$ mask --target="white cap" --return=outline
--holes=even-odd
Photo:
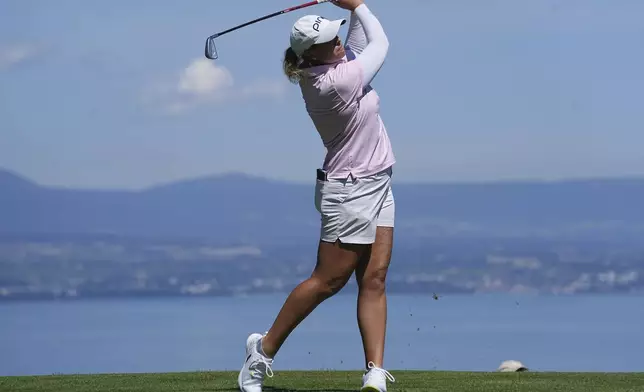
[[[331,41],[337,36],[341,26],[346,23],[345,19],[334,20],[332,21],[317,15],[308,15],[301,18],[294,24],[290,37],[290,45],[294,52],[299,56],[305,51],[315,44],[324,43]]]

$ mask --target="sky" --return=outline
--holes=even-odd
[[[0,166],[46,185],[88,188],[139,188],[178,180],[236,172],[298,182],[311,182],[326,152],[305,110],[298,86],[290,84],[280,69],[292,23],[301,16],[312,13],[331,18],[349,17],[348,12],[328,3],[273,18],[218,38],[219,60],[211,61],[202,56],[206,36],[297,3],[293,0],[203,1],[140,0],[136,1],[26,0],[1,0],[0,5]],[[382,23],[391,43],[388,59],[373,84],[381,98],[381,113],[396,155],[394,180],[444,182],[644,176],[644,2],[640,0],[448,0],[368,0],[367,4]]]

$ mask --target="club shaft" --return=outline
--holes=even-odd
[[[306,3],[288,8],[265,16],[256,19],[220,32],[210,37],[213,38],[220,36],[252,24],[283,14],[297,10],[315,5],[326,2],[331,0],[315,0]]]

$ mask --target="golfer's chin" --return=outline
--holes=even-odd
[[[328,57],[324,60],[317,63],[318,64],[330,65],[335,64],[339,62],[343,62],[346,57],[346,53],[343,47],[338,49],[334,50],[334,52]]]
[[[335,51],[332,57],[326,61],[328,65],[329,64],[334,64],[343,61],[344,58],[345,60],[346,54],[344,48]]]

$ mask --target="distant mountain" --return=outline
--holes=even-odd
[[[35,188],[37,184],[15,173],[0,168],[0,192],[12,191],[31,188]]]
[[[314,183],[300,184],[281,182],[239,174],[233,174],[175,182],[138,191],[115,191],[81,190],[41,186],[13,173],[0,170],[0,234],[8,235],[49,234],[109,234],[123,236],[205,238],[225,244],[309,241],[318,234],[319,218],[313,204]],[[397,237],[413,242],[431,236],[451,237],[536,237],[625,240],[639,240],[644,233],[644,179],[599,179],[549,182],[507,182],[459,184],[395,183],[394,193],[397,205]]]

